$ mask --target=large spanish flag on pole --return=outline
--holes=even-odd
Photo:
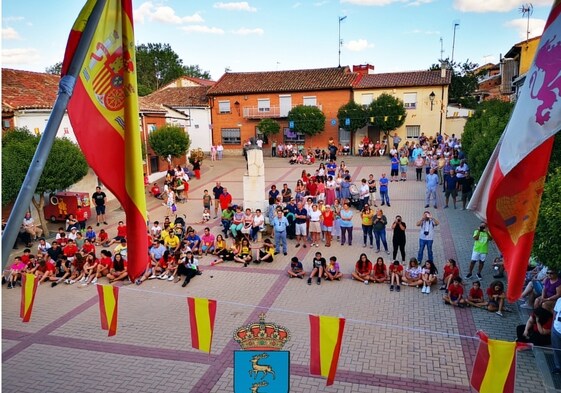
[[[135,48],[131,0],[106,0],[102,15],[78,78],[68,109],[70,120],[78,142],[88,162],[103,184],[117,197],[126,214],[128,246],[128,274],[133,280],[143,273],[148,246],[146,231],[146,204],[143,181],[143,174],[138,104]],[[85,25],[97,0],[88,0],[75,23],[70,34],[62,70],[63,76],[68,68]]]
[[[539,209],[555,134],[561,129],[561,0],[556,0],[548,19],[532,66],[528,72],[510,120],[481,178],[468,208],[474,210],[479,217],[486,220],[492,236],[503,255],[509,280],[507,296],[511,302],[519,298],[522,291],[526,271],[533,243]]]
[[[27,273],[22,275],[21,303],[20,308],[20,317],[22,318],[22,322],[29,322],[30,320],[39,279],[32,274]]]
[[[332,385],[334,381],[341,349],[343,335],[345,323],[345,319],[337,317],[309,315],[311,352],[310,361],[310,374],[322,376],[327,378],[326,386]]]
[[[117,330],[118,308],[118,296],[119,288],[111,285],[97,285],[97,288],[99,300],[101,327],[104,330],[108,330],[108,336],[114,336]]]
[[[204,298],[198,298],[188,297],[187,300],[189,311],[189,316],[191,332],[192,347],[208,353],[212,352],[211,351],[217,303],[213,300]]]
[[[480,341],[473,368],[470,384],[477,392],[484,393],[512,393],[515,389],[516,363],[516,351],[530,348],[529,344],[524,343],[501,341],[489,339],[485,333],[479,331],[478,334]]]

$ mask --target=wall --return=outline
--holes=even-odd
[[[27,127],[32,132],[38,133],[42,134],[44,130],[51,113],[51,109],[46,109],[42,110],[28,110],[16,111],[13,123],[15,127]],[[77,141],[75,136],[67,113],[65,113],[62,120],[56,136],[60,138],[65,137],[77,144]]]
[[[454,134],[461,139],[467,119],[466,117],[451,117],[446,119],[443,129],[443,133],[450,135]]]

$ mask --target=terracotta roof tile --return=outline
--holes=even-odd
[[[166,113],[166,109],[161,105],[159,104],[153,103],[147,100],[146,97],[139,97],[138,101],[139,109],[140,112],[157,112]]]
[[[170,87],[161,89],[141,98],[143,102],[158,105],[164,105],[172,107],[208,106],[207,92],[210,88],[207,86],[201,86],[199,87]]]
[[[432,86],[446,85],[450,84],[451,79],[451,75],[450,71],[446,71],[446,78],[440,78],[441,70],[436,70],[434,71],[420,71],[400,72],[363,75],[357,82],[353,88],[358,89],[389,88],[402,87],[409,87]]]
[[[57,96],[58,88],[58,84],[61,76],[57,75],[2,68],[2,104],[15,110],[22,109],[33,109],[52,108]]]
[[[348,67],[337,68],[332,68],[278,71],[234,73],[226,73],[209,90],[208,95],[234,94],[243,94],[273,92],[285,92],[350,89],[354,81],[357,77],[357,74],[350,72]]]

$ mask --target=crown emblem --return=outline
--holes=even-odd
[[[265,314],[261,313],[259,316],[259,322],[250,323],[237,329],[234,333],[233,338],[240,346],[244,350],[262,350],[266,351],[275,350],[280,350],[290,338],[290,334],[289,330],[281,326],[271,322],[265,322]]]

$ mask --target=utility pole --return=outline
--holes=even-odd
[[[527,18],[526,39],[526,44],[529,39],[530,32],[529,25],[529,19],[533,12],[533,6],[531,3],[527,3],[522,5],[519,9],[520,13],[521,12],[524,18],[525,15]]]
[[[455,44],[456,30],[460,25],[460,23],[457,19],[455,22],[454,20],[453,35],[453,42],[451,56],[451,63],[453,63],[454,58]]]
[[[442,62],[444,58],[444,54],[443,39],[444,38],[440,37],[440,61]]]
[[[344,17],[338,17],[339,36],[338,43],[338,66],[341,67],[341,49],[343,42],[341,39],[341,22],[347,18],[347,16],[342,16]]]

